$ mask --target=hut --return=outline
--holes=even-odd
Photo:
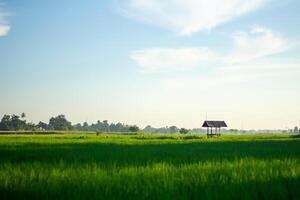
[[[220,136],[221,132],[220,134],[220,129],[223,127],[227,127],[227,123],[226,125],[225,121],[204,121],[203,125],[202,126],[202,127],[206,127],[207,129],[207,136],[210,137],[216,136]],[[214,134],[213,132],[213,128],[215,129]]]

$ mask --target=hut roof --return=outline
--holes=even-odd
[[[203,127],[217,127],[218,128],[223,127],[227,127],[226,123],[224,122],[226,121],[205,121],[202,126]]]

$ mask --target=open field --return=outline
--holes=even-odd
[[[141,134],[133,135],[101,134],[78,134],[26,135],[0,134],[0,199],[24,198],[29,199],[35,198],[52,199],[190,199],[300,199],[300,138],[296,136],[279,135],[225,136],[207,139],[204,135],[145,135]]]

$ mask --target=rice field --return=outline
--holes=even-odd
[[[62,133],[58,134],[4,134],[0,135],[0,199],[157,199],[300,199],[300,137],[291,135],[260,135],[224,136],[208,139],[202,135],[151,135],[139,134],[133,135],[107,134]]]

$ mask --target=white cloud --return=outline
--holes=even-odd
[[[211,29],[222,23],[229,21],[235,18],[248,13],[257,9],[264,5],[267,0],[191,0],[119,0],[122,13],[131,18],[159,26],[176,32],[181,35],[189,35],[199,31]]]
[[[10,26],[2,24],[0,24],[0,37],[3,36],[7,35],[10,29]]]
[[[151,73],[155,72],[176,71],[184,71],[193,69],[213,60],[217,57],[210,51],[206,48],[195,48],[192,47],[188,48],[152,48],[136,51],[130,57],[141,67],[143,72]]]
[[[2,11],[1,7],[1,3],[2,1],[0,0],[0,37],[2,36],[6,36],[8,33],[10,29],[10,27],[7,23],[5,19],[7,15],[6,13]]]
[[[229,55],[224,58],[226,62],[233,63],[239,63],[249,61],[258,58],[283,52],[291,47],[290,43],[285,39],[280,36],[275,34],[269,29],[261,27],[257,27],[248,32],[241,32],[234,34],[233,38],[235,45],[234,49]]]
[[[291,48],[290,42],[282,37],[274,33],[271,29],[256,27],[247,32],[240,32],[233,35],[234,48],[223,54],[219,54],[207,48],[203,47],[168,48],[152,48],[136,51],[132,53],[131,57],[144,72],[155,73],[153,72],[174,71],[183,71],[190,70],[195,68],[211,66],[223,68],[232,67],[236,65],[240,67],[265,57],[268,56],[283,52]],[[276,68],[278,68],[277,64]]]

